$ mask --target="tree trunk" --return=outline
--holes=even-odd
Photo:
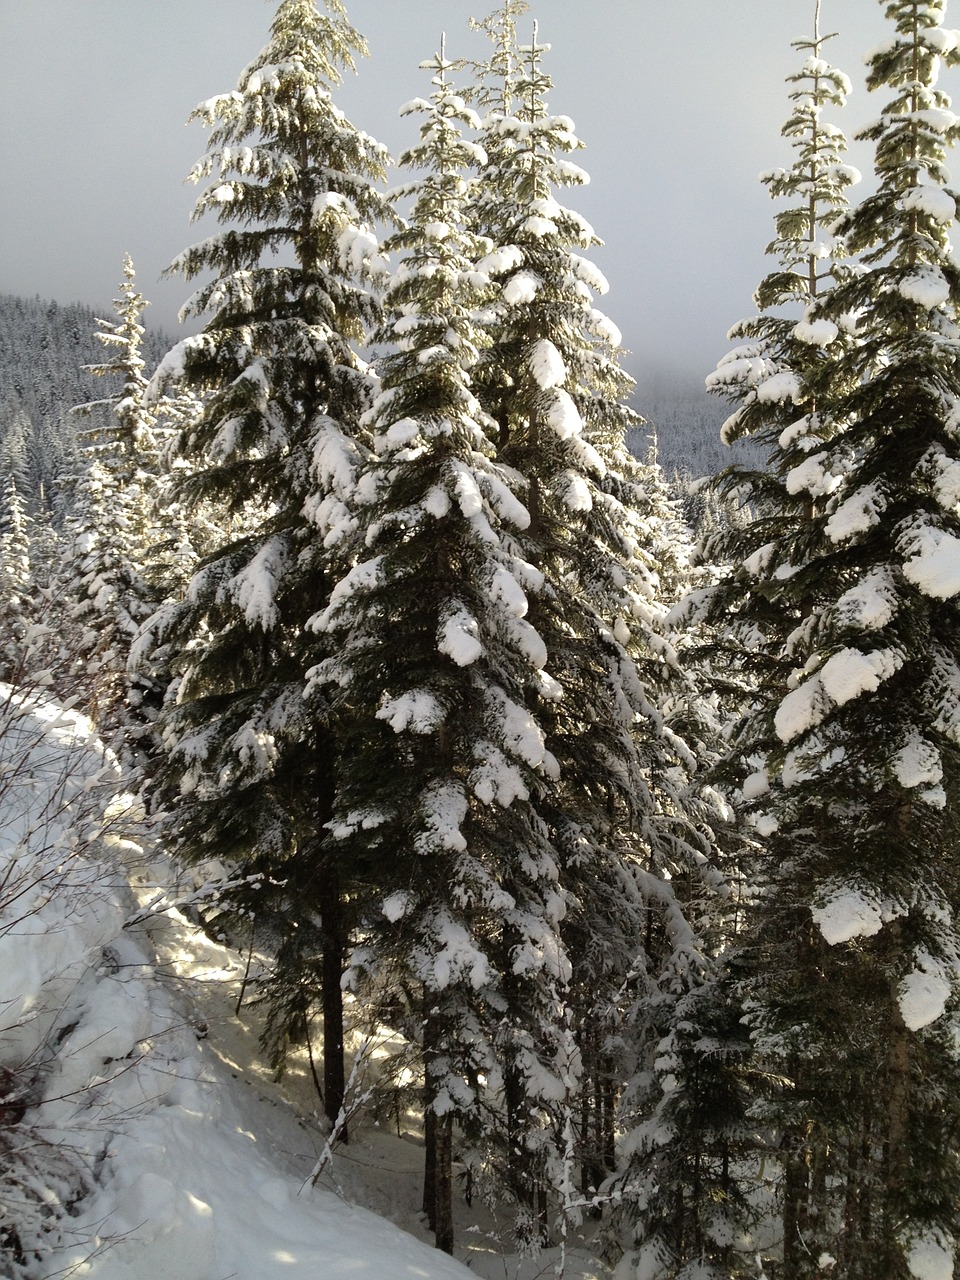
[[[504,1075],[504,1086],[506,1117],[507,1163],[508,1184],[519,1204],[532,1208],[533,1200],[529,1164],[529,1156],[524,1139],[526,1128],[524,1123],[526,1096],[521,1073],[513,1064],[508,1063]]]
[[[616,1069],[613,1060],[608,1056],[602,1056],[600,1060],[601,1080],[601,1097],[600,1104],[601,1112],[599,1160],[600,1168],[604,1177],[614,1171],[617,1163],[616,1148],[616,1126],[617,1094]]]
[[[443,1041],[440,1018],[428,1014],[424,1022],[423,1040],[424,1072],[424,1126],[425,1148],[422,1208],[435,1238],[436,1248],[449,1254],[453,1254],[454,1238],[452,1200],[452,1114],[438,1116],[433,1109],[436,1095],[436,1083],[431,1070],[432,1061]]]
[[[508,1064],[504,1074],[505,1094],[508,1185],[516,1200],[518,1208],[517,1223],[518,1238],[528,1245],[543,1244],[548,1235],[546,1195],[533,1154],[527,1144],[526,1138],[530,1125],[530,1105],[527,1095],[524,1075],[512,1064]]]
[[[452,1199],[452,1116],[448,1114],[440,1117],[435,1117],[436,1145],[434,1192],[434,1205],[435,1213],[434,1228],[436,1248],[452,1256],[454,1249],[454,1233]]]
[[[783,1240],[783,1280],[799,1280],[804,1249],[802,1237],[802,1224],[807,1197],[807,1169],[803,1158],[804,1150],[802,1132],[798,1126],[792,1125],[785,1131],[782,1141],[784,1156],[784,1185],[782,1218]]]
[[[335,798],[335,747],[331,734],[318,725],[316,740],[316,809],[315,820],[318,837],[316,886],[320,912],[321,958],[321,1003],[322,1007],[324,1080],[323,1103],[325,1114],[332,1126],[336,1124],[343,1108],[345,1089],[342,977],[348,934],[340,876],[335,862],[322,848],[323,831],[333,814]],[[343,1143],[349,1142],[345,1121],[338,1135]]]
[[[892,1241],[902,1216],[902,1195],[909,1158],[908,1147],[911,1100],[911,1055],[910,1034],[901,1014],[896,986],[891,989],[888,1041],[887,1071],[888,1075],[884,1181],[885,1219],[883,1235]]]
[[[321,939],[322,943],[321,988],[323,1026],[324,1106],[325,1114],[332,1124],[336,1123],[344,1104],[345,1090],[342,977],[346,937],[343,904],[338,874],[332,866],[325,864],[321,874]],[[340,1141],[348,1142],[347,1125],[344,1121],[339,1132]]]
[[[424,1111],[424,1160],[422,1210],[426,1218],[430,1231],[436,1231],[436,1190],[437,1118],[427,1102]]]

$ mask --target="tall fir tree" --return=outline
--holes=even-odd
[[[191,858],[224,857],[240,871],[243,882],[224,905],[255,922],[258,938],[275,953],[267,1037],[279,1062],[288,1031],[321,1004],[324,1024],[324,1108],[335,1121],[343,1100],[341,972],[346,928],[338,867],[320,852],[321,833],[330,813],[334,748],[322,711],[303,700],[304,673],[324,655],[323,644],[304,625],[325,602],[347,554],[353,474],[370,436],[360,419],[370,403],[372,379],[357,353],[379,311],[369,283],[382,266],[372,225],[396,220],[380,188],[387,156],[381,146],[347,120],[333,102],[333,91],[366,47],[337,0],[327,0],[326,13],[310,0],[282,0],[272,23],[270,40],[230,91],[201,104],[193,115],[212,129],[210,149],[193,171],[195,181],[209,180],[197,202],[196,217],[212,211],[224,229],[183,252],[170,269],[190,279],[212,274],[188,302],[185,313],[207,317],[201,332],[176,346],[156,372],[155,394],[176,383],[201,397],[202,413],[180,436],[179,449],[188,464],[179,490],[190,508],[218,512],[216,523],[231,534],[208,551],[184,598],[159,613],[144,636],[142,651],[171,666],[178,678],[177,695],[164,720],[169,753],[164,776],[171,802],[170,840],[177,851]]]
[[[98,423],[79,434],[70,514],[65,526],[65,558],[54,579],[54,588],[66,600],[66,635],[61,669],[65,695],[81,695],[81,707],[134,758],[148,748],[148,727],[156,708],[149,707],[159,691],[148,678],[127,673],[130,649],[139,626],[155,611],[158,601],[149,581],[148,559],[158,535],[159,471],[155,416],[147,405],[142,316],[147,303],[137,288],[132,260],[127,254],[113,321],[99,320],[96,337],[105,349],[107,359],[85,367],[94,376],[112,379],[118,387],[110,396],[77,406],[74,412]]]
[[[477,69],[489,82],[477,96],[489,105],[481,138],[487,157],[472,203],[472,217],[492,246],[480,265],[494,275],[500,289],[480,317],[490,340],[474,373],[477,396],[497,425],[497,457],[523,477],[531,522],[517,537],[518,549],[545,577],[530,606],[560,692],[554,701],[533,690],[529,706],[543,728],[559,771],[543,802],[543,818],[562,856],[562,882],[572,901],[561,932],[577,960],[570,1004],[587,1077],[578,1118],[582,1186],[597,1185],[614,1168],[613,1120],[623,1063],[611,1058],[611,1045],[623,1044],[623,1019],[629,1009],[629,1058],[635,1063],[649,1045],[651,1009],[659,999],[657,981],[685,951],[692,931],[679,923],[716,889],[709,870],[714,812],[696,792],[696,756],[678,731],[697,700],[665,632],[666,596],[660,573],[664,534],[675,527],[655,461],[641,467],[626,451],[627,432],[640,421],[625,403],[634,385],[619,363],[620,333],[593,303],[607,282],[582,253],[600,242],[584,218],[559,203],[555,192],[587,182],[587,174],[567,157],[581,147],[569,118],[548,111],[551,83],[541,63],[548,45],[514,45],[517,5],[506,4],[488,25],[496,49],[492,62]],[[656,975],[639,999],[624,994],[639,973]],[[642,943],[655,939],[660,955],[646,955]]]
[[[958,272],[948,237],[957,210],[944,165],[945,150],[960,131],[936,80],[941,66],[960,62],[956,34],[943,28],[944,4],[896,0],[884,6],[895,35],[869,57],[868,85],[893,95],[862,137],[876,143],[877,190],[832,227],[859,265],[813,297],[795,335],[825,356],[783,366],[745,390],[739,424],[763,422],[749,398],[769,405],[767,435],[782,499],[765,484],[733,569],[739,624],[752,633],[762,681],[758,704],[738,727],[734,739],[744,794],[758,830],[757,897],[740,956],[742,985],[757,1062],[783,1079],[786,1087],[752,1114],[778,1140],[783,1276],[791,1280],[829,1273],[847,1280],[952,1274],[958,1170],[952,1134],[957,1120],[955,870],[958,715],[957,595],[960,590],[960,519],[957,506]]]
[[[0,679],[8,683],[19,684],[25,674],[23,668],[25,633],[29,618],[27,600],[30,589],[30,555],[29,516],[14,473],[0,471]]]
[[[721,429],[726,444],[746,439],[758,446],[765,467],[730,466],[713,485],[716,495],[749,511],[749,519],[724,522],[704,543],[701,555],[710,562],[735,565],[735,579],[712,598],[722,622],[717,656],[732,687],[732,714],[737,715],[737,700],[783,681],[786,640],[801,615],[782,609],[788,587],[763,611],[767,570],[804,565],[816,503],[826,495],[807,476],[817,477],[821,445],[836,432],[837,403],[850,388],[849,375],[836,358],[853,340],[848,325],[813,319],[817,298],[848,272],[845,246],[831,231],[838,217],[848,209],[847,191],[861,176],[844,158],[848,143],[841,129],[826,117],[831,108],[842,108],[851,87],[847,76],[824,60],[819,0],[815,8],[813,39],[793,42],[805,61],[788,79],[792,109],[781,131],[794,150],[793,164],[760,175],[772,198],[788,201],[775,215],[776,235],[766,250],[777,262],[755,292],[759,314],[734,326],[729,336],[742,339],[707,380],[708,389],[733,401],[737,407]]]
[[[474,265],[480,248],[463,223],[464,172],[483,155],[461,132],[478,121],[446,80],[451,65],[441,54],[423,66],[433,72],[433,97],[409,103],[407,112],[423,112],[419,144],[401,156],[401,165],[426,171],[402,191],[413,198],[410,226],[387,243],[403,255],[385,298],[386,320],[378,339],[392,349],[381,364],[382,390],[370,414],[376,456],[358,489],[367,556],[335,589],[329,609],[315,623],[337,650],[315,677],[340,689],[338,700],[346,725],[333,842],[370,877],[371,906],[353,969],[386,986],[390,1000],[407,991],[425,1072],[429,1169],[425,1203],[440,1247],[452,1251],[451,1145],[454,1121],[465,1137],[470,1165],[496,1155],[497,1130],[491,1101],[507,1061],[515,1077],[505,1105],[537,1117],[511,1136],[528,1144],[546,1140],[539,1120],[573,1082],[565,1081],[562,1005],[570,971],[558,930],[565,903],[557,856],[538,811],[553,766],[538,725],[525,706],[530,686],[555,694],[542,640],[525,617],[542,575],[510,548],[514,535],[530,523],[516,474],[493,461],[492,430],[470,384],[484,338],[473,317],[491,283]]]

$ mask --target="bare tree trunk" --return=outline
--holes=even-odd
[[[434,1230],[436,1248],[452,1256],[454,1249],[454,1233],[452,1199],[452,1116],[448,1114],[435,1119],[436,1141],[434,1208],[435,1212]]]
[[[508,1064],[505,1073],[506,1136],[507,1142],[507,1170],[510,1189],[521,1206],[532,1209],[534,1200],[533,1195],[529,1154],[524,1139],[526,1128],[524,1121],[526,1109],[526,1095],[520,1072],[512,1064]]]
[[[321,992],[323,1025],[324,1111],[331,1124],[336,1123],[344,1104],[345,1086],[342,980],[343,960],[346,944],[346,932],[339,876],[333,867],[326,865],[321,874]],[[345,1143],[349,1140],[345,1120],[339,1132],[340,1140]]]
[[[896,986],[891,990],[887,1069],[888,1074],[884,1182],[884,1197],[886,1204],[884,1235],[893,1237],[900,1216],[900,1203],[908,1161],[909,1122],[911,1107],[911,1056],[910,1033],[903,1019],[898,1000]]]
[[[802,1226],[807,1196],[807,1169],[803,1158],[804,1146],[802,1132],[797,1125],[792,1125],[785,1131],[782,1141],[784,1156],[784,1184],[782,1217],[783,1239],[783,1280],[800,1280],[803,1253]]]
[[[321,997],[323,1032],[323,1060],[324,1076],[323,1099],[324,1113],[333,1126],[338,1122],[344,1104],[345,1086],[342,977],[348,932],[339,872],[332,858],[322,851],[322,834],[333,813],[335,798],[334,769],[335,748],[331,733],[318,726],[316,740],[316,792],[317,870],[316,889],[320,912],[321,968]],[[348,1142],[347,1126],[344,1122],[338,1135],[341,1142]]]
[[[616,1073],[613,1061],[609,1056],[602,1056],[601,1060],[602,1082],[600,1152],[600,1161],[604,1176],[612,1173],[616,1167],[616,1129],[615,1122],[618,1098],[617,1093]]]
[[[436,1085],[431,1069],[432,1061],[443,1041],[441,1018],[428,1014],[424,1021],[423,1050],[425,1072],[424,1093],[424,1127],[425,1147],[422,1207],[430,1228],[434,1232],[436,1248],[449,1254],[453,1254],[454,1240],[452,1197],[452,1140],[453,1130],[452,1115],[446,1114],[438,1116],[433,1109],[436,1095]]]
[[[436,1230],[436,1192],[437,1118],[427,1102],[424,1112],[424,1159],[422,1209],[431,1232]]]

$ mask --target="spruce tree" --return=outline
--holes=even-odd
[[[565,1088],[556,1032],[569,969],[557,928],[565,904],[557,858],[537,809],[553,767],[539,727],[525,707],[528,687],[554,690],[542,641],[525,616],[542,576],[511,549],[512,534],[530,523],[515,473],[494,463],[489,422],[471,388],[482,338],[473,315],[491,285],[473,265],[480,249],[463,221],[464,172],[481,154],[461,133],[478,121],[446,79],[452,64],[441,54],[422,66],[434,73],[431,100],[416,99],[404,110],[423,114],[419,143],[401,157],[401,166],[425,171],[402,191],[413,198],[410,226],[387,243],[402,256],[388,289],[379,341],[392,349],[379,366],[383,387],[369,415],[376,455],[357,490],[366,555],[334,590],[330,606],[314,623],[337,651],[315,674],[316,682],[337,687],[343,742],[332,842],[368,878],[371,906],[352,968],[396,1003],[399,991],[414,1003],[409,1017],[423,1058],[429,1163],[425,1202],[440,1247],[452,1251],[451,1146],[454,1122],[465,1137],[470,1165],[497,1154],[492,1098],[505,1060],[513,1065],[520,1095],[506,1104],[542,1113]]]
[[[30,555],[29,518],[14,473],[0,471],[0,679],[8,683],[18,683],[23,674],[25,630],[28,620],[27,598],[30,587]]]
[[[153,613],[158,602],[149,582],[148,558],[157,534],[159,483],[155,414],[147,407],[142,315],[147,302],[136,287],[134,265],[126,255],[114,321],[98,320],[97,339],[105,347],[108,359],[85,367],[88,372],[120,384],[110,396],[77,406],[74,411],[95,424],[79,434],[70,514],[65,525],[66,559],[54,577],[55,590],[66,598],[66,630],[63,665],[64,695],[81,694],[81,705],[106,734],[120,735],[114,743],[137,756],[147,745],[147,726],[155,713],[159,690],[148,678],[128,675],[127,666],[132,642],[140,625]]]
[[[788,202],[775,216],[776,235],[766,250],[777,262],[755,292],[759,314],[734,326],[729,336],[746,340],[725,356],[707,382],[708,389],[733,401],[736,407],[721,431],[727,445],[745,439],[756,445],[767,466],[731,465],[713,485],[713,494],[746,510],[750,518],[724,522],[704,543],[702,555],[709,562],[734,565],[736,581],[719,590],[712,601],[723,624],[718,639],[726,680],[741,699],[780,681],[789,673],[779,668],[788,638],[803,610],[784,611],[791,566],[803,567],[817,501],[829,491],[830,480],[820,475],[821,447],[836,431],[837,402],[850,387],[837,355],[853,340],[848,325],[813,319],[817,298],[847,271],[845,245],[831,232],[838,216],[847,210],[847,189],[861,178],[857,170],[844,162],[847,140],[826,113],[843,106],[851,85],[845,74],[824,61],[818,2],[812,39],[793,42],[805,60],[788,79],[792,109],[781,131],[794,150],[793,164],[760,175],[772,198]],[[765,611],[766,575],[779,570],[786,585]],[[756,643],[760,626],[766,642]]]
[[[804,61],[788,79],[792,109],[782,131],[794,150],[793,164],[760,175],[772,197],[789,202],[776,214],[776,236],[766,249],[777,264],[755,292],[760,314],[735,326],[731,336],[747,340],[722,361],[707,383],[738,406],[723,428],[725,442],[749,439],[767,459],[767,467],[732,466],[719,477],[710,496],[739,507],[736,517],[708,531],[701,555],[708,561],[731,566],[715,588],[697,592],[684,607],[683,618],[712,625],[714,639],[700,657],[720,696],[720,708],[734,725],[717,776],[755,800],[771,706],[790,673],[793,634],[806,617],[806,601],[794,599],[794,576],[802,580],[820,493],[803,487],[824,443],[837,431],[838,402],[850,375],[824,376],[851,339],[843,326],[815,319],[815,300],[846,274],[844,247],[830,232],[859,173],[843,161],[847,141],[825,113],[842,106],[850,87],[846,76],[824,60],[817,2],[812,39],[794,42]],[[828,1084],[800,1078],[798,1063],[778,1055],[772,1062],[750,1044],[741,1019],[755,997],[743,974],[758,958],[738,938],[738,911],[716,921],[712,945],[718,950],[699,981],[685,986],[656,1055],[652,1111],[642,1116],[631,1141],[638,1145],[626,1199],[634,1204],[638,1268],[655,1276],[687,1275],[690,1267],[715,1275],[754,1275],[750,1244],[758,1219],[752,1182],[758,1134],[773,1132],[784,1154],[783,1217],[812,1238],[805,1218],[824,1178],[821,1129],[790,1116],[790,1098]],[[771,834],[762,811],[752,838],[738,841],[745,878],[739,892],[754,882],[756,846]],[[790,1081],[787,1094],[771,1085],[777,1073]],[[788,942],[778,964],[794,965]]]
[[[542,65],[544,44],[512,45],[516,6],[506,5],[489,25],[496,48],[480,98],[489,105],[481,138],[487,157],[471,207],[477,226],[492,244],[481,265],[496,278],[500,290],[481,316],[489,341],[475,372],[477,395],[497,425],[497,457],[523,477],[531,522],[516,538],[519,552],[545,576],[531,604],[531,618],[543,638],[558,694],[553,700],[534,690],[528,704],[543,729],[558,772],[542,803],[543,818],[562,856],[562,880],[572,903],[561,930],[568,947],[577,958],[570,1003],[586,1077],[579,1101],[581,1186],[596,1186],[614,1168],[613,1116],[626,1059],[635,1065],[650,1048],[652,1006],[660,1002],[659,982],[692,935],[684,914],[699,912],[710,879],[711,825],[718,815],[703,804],[694,781],[698,760],[678,729],[691,727],[697,696],[681,669],[664,625],[668,602],[660,573],[665,533],[675,527],[655,461],[639,466],[626,451],[627,434],[640,421],[626,403],[634,385],[619,363],[620,333],[593,303],[607,282],[582,253],[600,242],[583,217],[559,203],[556,192],[587,181],[585,172],[566,157],[581,148],[570,119],[548,111],[549,78]],[[626,1040],[630,1048],[618,1062],[610,1048]]]
[[[201,104],[192,116],[211,128],[210,149],[193,171],[195,181],[206,181],[195,214],[214,213],[222,230],[186,250],[170,268],[188,279],[206,278],[184,310],[205,320],[203,330],[174,347],[156,373],[154,395],[175,384],[199,395],[203,412],[180,435],[178,448],[187,464],[179,491],[190,509],[216,512],[216,523],[229,534],[208,551],[185,596],[155,617],[142,647],[178,675],[177,695],[164,720],[169,755],[164,776],[171,807],[169,836],[176,850],[193,859],[224,857],[247,878],[224,905],[254,925],[257,938],[275,953],[268,1040],[280,1063],[287,1034],[321,1003],[324,1023],[324,1108],[335,1121],[344,1098],[340,973],[345,942],[344,897],[338,867],[320,852],[321,833],[329,815],[335,749],[322,710],[303,701],[304,674],[324,653],[304,624],[324,604],[348,552],[354,472],[369,436],[360,419],[370,400],[371,378],[357,352],[378,312],[368,281],[381,267],[372,224],[394,218],[379,188],[387,155],[376,142],[348,121],[332,100],[333,91],[366,47],[337,0],[321,11],[311,0],[282,0],[272,23],[270,40],[230,91]]]
[[[885,4],[895,35],[869,57],[868,86],[891,94],[878,121],[860,135],[876,144],[877,190],[832,226],[859,268],[834,280],[813,299],[798,336],[823,344],[828,357],[785,368],[765,399],[779,434],[770,460],[784,492],[778,505],[765,485],[733,581],[748,586],[737,607],[743,629],[752,627],[762,684],[757,707],[736,729],[740,777],[760,838],[756,872],[759,894],[741,952],[742,984],[757,1063],[785,1079],[785,1090],[753,1113],[779,1144],[783,1277],[813,1277],[827,1267],[846,1280],[952,1273],[958,1172],[952,1133],[957,1120],[955,874],[957,751],[957,612],[960,519],[957,508],[958,275],[947,234],[957,210],[944,165],[945,149],[958,135],[957,122],[936,83],[939,67],[960,62],[955,34],[942,28],[943,4],[898,0]],[[785,422],[776,407],[793,401],[796,422]]]
[[[6,474],[13,476],[19,488],[25,493],[29,492],[29,483],[28,460],[31,435],[33,430],[30,418],[23,409],[12,408],[4,412],[4,432],[0,446],[0,469]]]

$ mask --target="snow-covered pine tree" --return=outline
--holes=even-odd
[[[32,426],[29,416],[23,409],[13,408],[6,417],[4,433],[0,442],[0,470],[6,475],[12,475],[20,488],[26,493],[29,487],[28,460]],[[16,369],[12,374],[16,377]]]
[[[14,473],[0,471],[0,679],[7,683],[18,683],[22,673],[24,630],[27,621],[24,598],[30,584],[30,548],[28,516]]]
[[[493,461],[488,422],[470,387],[483,336],[473,316],[490,285],[473,264],[480,250],[463,221],[464,172],[483,155],[461,132],[478,121],[446,79],[452,65],[441,53],[423,66],[434,73],[431,100],[416,99],[403,110],[423,114],[419,143],[401,157],[401,165],[425,171],[402,191],[414,198],[410,226],[387,243],[403,255],[385,297],[386,319],[378,340],[392,348],[381,364],[382,389],[369,416],[376,454],[357,490],[367,558],[350,571],[315,624],[336,652],[314,673],[317,686],[333,685],[344,727],[333,843],[369,881],[371,907],[351,971],[386,989],[387,999],[413,1001],[409,1020],[423,1053],[432,1162],[425,1199],[440,1247],[452,1251],[450,1143],[455,1122],[463,1133],[471,1165],[491,1153],[495,1098],[506,1062],[514,1077],[512,1139],[544,1142],[542,1119],[573,1084],[564,1056],[562,1006],[570,969],[558,931],[565,904],[557,858],[537,809],[555,766],[526,704],[531,685],[554,697],[542,640],[526,618],[530,593],[540,588],[542,575],[507,545],[531,518],[517,495],[519,477]]]
[[[851,87],[846,76],[822,58],[825,37],[820,34],[820,3],[816,0],[813,39],[793,42],[805,61],[788,79],[792,109],[781,131],[794,150],[793,164],[760,175],[771,196],[789,202],[775,214],[776,235],[766,250],[777,262],[754,294],[759,314],[734,326],[729,337],[747,339],[725,356],[707,382],[707,388],[737,404],[720,433],[727,444],[747,438],[768,462],[764,467],[730,466],[713,484],[722,501],[735,502],[750,511],[750,519],[723,523],[701,552],[709,562],[735,565],[735,577],[713,599],[722,624],[719,639],[723,664],[741,697],[783,680],[783,646],[799,615],[782,607],[793,588],[791,573],[783,568],[783,587],[764,615],[760,607],[770,590],[758,583],[757,558],[765,563],[759,580],[765,585],[766,570],[805,564],[805,542],[815,528],[808,520],[820,495],[805,477],[816,472],[820,442],[834,434],[836,402],[850,388],[838,371],[836,355],[851,340],[847,325],[812,320],[811,310],[820,294],[846,271],[844,246],[830,233],[835,220],[848,207],[847,190],[861,175],[843,159],[847,146],[843,132],[825,117],[830,108],[841,108]],[[741,610],[749,616],[743,628],[737,624]],[[767,640],[757,644],[758,624]]]
[[[813,1277],[827,1267],[843,1280],[952,1274],[958,1183],[955,1131],[960,1078],[956,1058],[956,804],[960,733],[957,595],[960,591],[958,376],[960,275],[948,239],[957,209],[944,166],[945,150],[960,132],[936,79],[941,65],[960,64],[956,33],[943,29],[944,4],[893,0],[885,5],[895,34],[869,57],[869,85],[893,95],[863,137],[875,142],[878,189],[833,226],[862,266],[820,293],[804,320],[828,357],[805,365],[770,406],[792,400],[804,417],[784,425],[773,460],[787,496],[805,505],[789,537],[780,512],[759,507],[752,556],[737,573],[751,583],[738,608],[770,666],[760,705],[737,732],[745,789],[762,839],[757,867],[760,894],[744,944],[744,987],[758,1059],[786,1078],[788,1089],[759,1117],[780,1137],[783,1277]],[[829,407],[828,427],[811,440],[811,408],[822,423]]]
[[[158,466],[154,415],[145,403],[146,382],[141,318],[147,302],[137,288],[132,260],[126,255],[114,322],[98,318],[96,338],[106,348],[108,359],[85,367],[94,376],[114,379],[119,388],[106,398],[77,406],[74,412],[102,422],[79,435],[70,515],[65,530],[65,560],[55,576],[54,587],[66,602],[63,660],[64,693],[81,693],[81,708],[92,716],[104,734],[121,734],[117,741],[136,756],[147,744],[146,727],[153,715],[143,700],[158,692],[148,678],[127,673],[131,644],[139,626],[153,613],[158,602],[149,584],[147,564],[150,549],[157,536]]]
[[[83,368],[94,376],[110,378],[119,384],[119,390],[103,400],[89,402],[76,408],[74,412],[88,415],[100,407],[111,410],[110,440],[117,458],[110,462],[124,488],[134,484],[145,467],[155,473],[157,452],[155,416],[146,403],[146,363],[143,356],[144,329],[141,319],[148,302],[136,287],[136,276],[131,257],[128,253],[123,260],[123,279],[119,287],[120,297],[114,300],[116,321],[98,319],[95,337],[104,346],[108,359],[87,365]]]
[[[203,413],[202,398],[182,385],[171,394],[151,395],[151,405],[156,415],[156,436],[158,448],[162,520],[157,531],[158,539],[151,551],[150,578],[158,599],[165,601],[182,598],[194,573],[205,556],[240,531],[240,521],[227,516],[210,502],[195,502],[188,507],[181,497],[182,483],[193,464],[179,448],[179,441],[189,437]]]
[[[629,1057],[635,1065],[650,1046],[650,1002],[658,978],[675,964],[688,973],[697,963],[680,900],[701,898],[708,845],[707,816],[690,784],[697,761],[670,724],[670,714],[697,701],[665,636],[658,540],[675,524],[672,513],[656,501],[665,493],[654,461],[641,467],[626,453],[626,435],[638,419],[625,402],[634,384],[617,361],[621,336],[592,300],[608,286],[581,251],[600,242],[582,217],[559,204],[554,192],[588,179],[566,156],[581,147],[569,118],[548,111],[549,78],[542,67],[543,44],[507,48],[514,35],[509,4],[491,27],[498,65],[478,69],[501,87],[481,95],[490,105],[481,139],[488,156],[472,205],[472,216],[492,248],[480,265],[498,279],[499,292],[481,315],[489,339],[474,374],[478,397],[497,425],[497,458],[524,478],[531,522],[517,537],[517,549],[545,578],[531,602],[531,617],[544,641],[557,697],[534,691],[529,706],[559,767],[543,801],[542,815],[562,857],[562,880],[572,902],[562,932],[570,952],[577,956],[571,1004],[588,1078],[580,1116],[583,1184],[594,1185],[612,1168],[612,1117],[620,1071],[610,1058],[611,1028],[630,1006]],[[622,995],[633,974],[656,975],[642,997]],[[664,947],[656,957],[640,954],[644,937]]]
[[[0,485],[0,572],[3,576],[3,597],[23,590],[29,578],[29,549],[28,520],[24,500],[20,494],[15,475],[6,471]]]
[[[817,4],[813,39],[795,42],[805,61],[790,79],[792,110],[782,132],[796,150],[793,166],[761,175],[771,194],[791,201],[776,219],[777,236],[767,249],[778,261],[755,295],[762,314],[735,327],[731,336],[750,339],[723,362],[709,383],[740,403],[725,427],[725,439],[755,439],[771,460],[771,470],[732,467],[721,476],[715,492],[743,503],[751,518],[726,522],[709,537],[705,558],[734,564],[717,588],[694,591],[680,618],[712,617],[718,639],[709,649],[705,677],[727,692],[724,710],[742,716],[744,704],[767,698],[782,672],[785,639],[801,616],[787,605],[788,584],[774,603],[766,579],[758,587],[756,562],[770,556],[775,566],[798,563],[808,535],[809,495],[794,496],[777,465],[785,449],[791,451],[786,471],[832,431],[831,405],[815,402],[806,386],[807,372],[831,360],[838,326],[814,324],[807,312],[822,286],[842,270],[841,253],[824,228],[845,207],[844,190],[859,175],[841,161],[846,144],[840,131],[823,118],[827,107],[841,105],[849,86],[845,76],[823,60]],[[614,1220],[630,1228],[634,1240],[633,1267],[646,1277],[750,1275],[754,1260],[747,1248],[756,1216],[748,1185],[737,1174],[755,1145],[758,1119],[750,1104],[761,1107],[771,1089],[762,1064],[754,1060],[740,1019],[742,959],[729,941],[742,923],[732,911],[715,915],[703,933],[714,958],[697,974],[661,978],[660,990],[673,993],[661,1012],[657,1052],[627,1091],[635,1118],[625,1145],[630,1154],[620,1185],[622,1201]],[[748,720],[734,740],[733,758],[737,766],[756,752],[757,721]],[[738,859],[749,852],[740,842]]]
[[[190,279],[213,273],[186,305],[185,313],[205,317],[202,331],[178,344],[157,369],[154,394],[178,383],[202,397],[202,415],[182,433],[178,447],[188,464],[179,490],[189,508],[218,511],[217,523],[231,535],[209,551],[183,599],[157,614],[144,637],[142,650],[171,665],[179,678],[177,697],[165,715],[171,841],[189,858],[222,857],[251,878],[225,905],[252,918],[260,943],[275,950],[270,1029],[272,1048],[282,1058],[285,1033],[321,1002],[324,1022],[324,1110],[335,1121],[343,1099],[341,971],[345,932],[338,869],[318,848],[330,807],[334,746],[317,705],[308,707],[302,696],[305,671],[324,656],[323,644],[305,622],[324,606],[347,553],[354,468],[366,445],[360,418],[370,401],[371,376],[356,352],[379,312],[367,278],[381,269],[372,224],[396,221],[380,189],[386,158],[383,148],[348,120],[331,99],[334,90],[365,46],[338,0],[327,0],[325,13],[311,0],[283,0],[275,12],[268,44],[243,72],[235,90],[203,102],[192,115],[211,128],[210,149],[193,170],[195,181],[209,180],[197,202],[196,217],[212,211],[223,229],[183,252],[170,269]]]

